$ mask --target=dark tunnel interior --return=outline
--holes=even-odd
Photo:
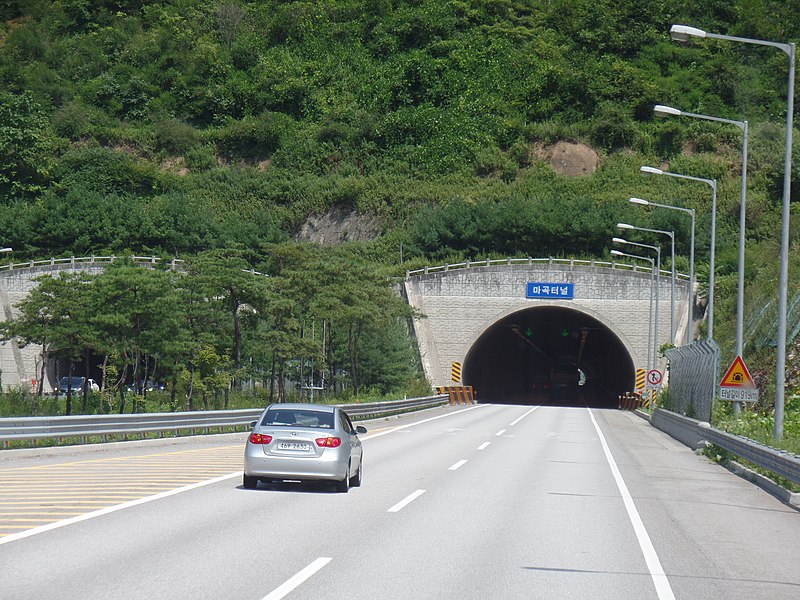
[[[463,366],[463,383],[474,387],[479,403],[546,404],[568,406],[617,407],[618,395],[632,389],[635,377],[634,365],[626,348],[613,332],[593,317],[568,308],[554,307],[537,307],[517,312],[498,322],[481,336],[468,353]]]

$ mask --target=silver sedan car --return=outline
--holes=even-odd
[[[362,426],[354,427],[348,415],[339,407],[327,405],[283,403],[269,405],[259,419],[253,423],[253,429],[247,441],[244,459],[243,486],[248,489],[255,489],[259,480],[269,481],[284,480],[321,480],[335,482],[337,491],[347,492],[350,486],[360,486],[362,479],[362,445],[357,435],[368,431]]]

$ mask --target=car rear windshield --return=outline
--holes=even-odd
[[[333,429],[333,413],[304,409],[269,409],[266,413],[262,421],[261,425],[268,426],[288,426]]]

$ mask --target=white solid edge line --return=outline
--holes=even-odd
[[[421,490],[421,489],[414,492],[387,510],[387,512],[391,512],[395,513],[401,510],[420,496],[425,493],[426,490]]]
[[[279,600],[283,598],[324,567],[333,559],[329,557],[318,558],[266,596],[261,600]]]
[[[132,507],[216,483],[232,478],[242,476],[242,471],[232,473],[171,490],[98,510],[63,520],[54,522],[0,538],[0,545],[56,529],[62,527]]]
[[[524,414],[512,422],[511,422],[509,426],[513,426],[515,425],[530,414],[539,408],[541,407],[539,406],[535,406],[529,410]]]
[[[483,407],[492,406],[488,404],[477,405],[450,413],[440,415],[412,423],[392,428],[388,430],[361,437],[360,439],[364,441],[385,435],[421,424],[446,417]]]
[[[449,468],[448,470],[453,471],[455,471],[468,462],[468,460],[460,460]]]
[[[484,442],[484,443],[480,445],[477,449],[478,450],[483,450],[489,446],[491,442]]]
[[[674,600],[674,595],[667,577],[663,569],[657,554],[633,500],[614,459],[604,436],[593,414],[591,409],[587,408],[593,424],[597,432],[608,463],[623,500],[624,504],[644,557],[658,596],[659,600]]]
[[[499,431],[494,435],[497,436],[502,436],[506,431],[507,430],[503,429]]]

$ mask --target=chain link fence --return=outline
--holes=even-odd
[[[702,421],[710,422],[713,402],[718,389],[721,358],[720,349],[713,340],[706,340],[667,350],[666,355],[669,360],[669,408],[675,412]]]
[[[756,304],[759,308],[753,311],[747,316],[744,326],[744,346],[758,348],[768,347],[775,348],[777,344],[778,314],[776,299],[761,298]],[[800,292],[788,297],[787,314],[787,342],[791,343],[800,333]]]

